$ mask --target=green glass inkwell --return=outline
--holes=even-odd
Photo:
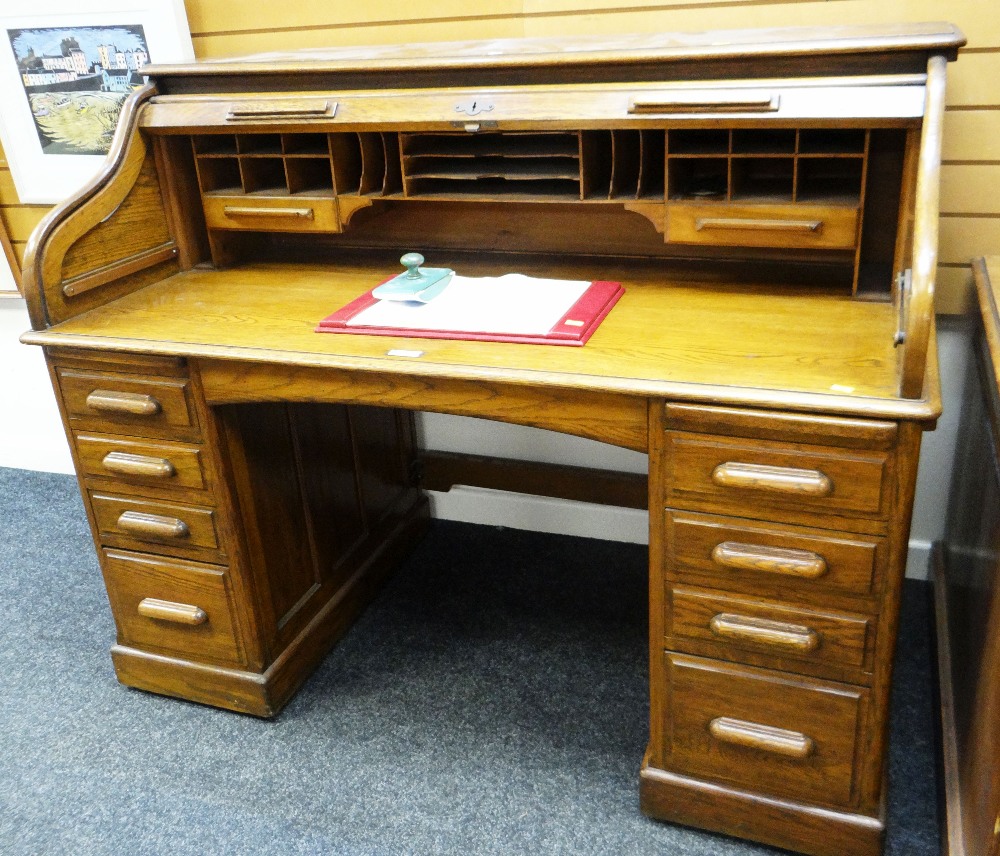
[[[446,268],[421,268],[425,258],[418,253],[406,253],[399,260],[407,270],[372,290],[373,297],[382,300],[409,301],[427,303],[443,291],[454,276],[454,271]]]

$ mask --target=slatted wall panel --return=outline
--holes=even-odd
[[[942,193],[941,260],[937,305],[941,312],[961,312],[970,297],[968,261],[972,256],[1000,252],[1000,194],[991,191],[1000,185],[1000,33],[997,0],[691,0],[640,0],[626,4],[617,0],[413,0],[403,5],[394,0],[370,0],[362,4],[307,0],[294,3],[247,3],[243,0],[185,0],[196,53],[201,58],[313,47],[578,34],[703,30],[755,27],[948,20],[962,28],[970,41],[959,63],[950,67]],[[17,256],[23,256],[24,242],[46,209],[19,205],[6,168],[0,168],[0,210],[9,228]]]

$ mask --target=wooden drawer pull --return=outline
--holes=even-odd
[[[786,548],[781,548],[727,541],[717,544],[712,551],[711,558],[714,563],[726,568],[780,574],[808,579],[815,579],[824,575],[829,568],[823,556],[811,551]]]
[[[174,476],[176,472],[173,464],[167,459],[120,452],[109,452],[102,460],[103,467],[109,471],[117,474],[166,479]]]
[[[118,528],[129,533],[142,537],[181,539],[188,537],[190,533],[189,528],[182,519],[134,511],[125,511],[119,517],[117,521]]]
[[[145,394],[96,389],[86,397],[86,406],[90,409],[101,412],[116,413],[141,416],[152,416],[161,412],[161,404],[155,397]]]
[[[688,94],[678,93],[667,96],[639,97],[631,99],[628,109],[629,114],[664,113],[747,112],[756,113],[773,112],[779,109],[780,95],[765,93],[754,93],[743,96],[727,93],[714,94],[702,92]]]
[[[727,613],[719,613],[712,618],[709,625],[712,633],[722,638],[739,641],[747,641],[802,652],[814,651],[820,644],[820,635],[814,630],[806,626],[760,618]]]
[[[708,729],[713,737],[722,742],[760,750],[793,758],[804,759],[811,755],[815,749],[814,741],[809,737],[801,733],[727,717],[717,717],[710,722]]]
[[[193,605],[168,601],[152,598],[145,598],[138,604],[137,611],[141,616],[182,624],[194,626],[202,624],[208,619],[207,613],[199,607]]]
[[[712,480],[716,485],[727,487],[757,489],[780,493],[800,495],[812,497],[826,497],[832,493],[833,485],[828,476],[818,470],[813,470],[734,462],[725,462],[715,467],[711,476]]]
[[[310,207],[294,208],[272,207],[225,206],[223,210],[227,217],[258,218],[314,219],[314,210]]]
[[[823,225],[823,220],[795,220],[744,218],[728,218],[715,217],[711,218],[696,218],[695,223],[696,231],[714,230],[763,231],[774,232],[817,233],[821,232]]]
[[[335,115],[338,102],[332,102],[327,99],[275,99],[250,102],[239,102],[231,104],[227,116],[227,120],[290,118],[302,119],[317,118],[329,118]]]

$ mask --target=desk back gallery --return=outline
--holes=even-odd
[[[640,775],[641,808],[650,815],[823,856],[879,854],[883,841],[888,693],[921,432],[940,414],[932,307],[945,68],[965,41],[949,24],[446,44],[286,55],[150,69],[150,83],[127,102],[105,171],[41,223],[28,246],[25,286],[33,328],[23,340],[45,347],[118,630],[112,656],[119,679],[130,686],[267,717],[276,713],[358,614],[427,523],[425,487],[441,470],[523,489],[620,498],[650,508],[650,740]],[[314,333],[318,321],[390,276],[407,249],[464,275],[620,281],[626,293],[583,348]],[[426,460],[413,439],[414,410],[470,415],[548,428],[649,453],[649,478],[633,482],[576,471],[557,479],[479,459]]]

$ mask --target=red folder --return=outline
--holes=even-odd
[[[550,330],[542,334],[507,333],[491,331],[409,328],[358,325],[348,326],[349,320],[374,305],[378,300],[369,291],[321,321],[315,332],[340,333],[422,338],[583,346],[624,293],[624,289],[618,282],[594,281]]]

